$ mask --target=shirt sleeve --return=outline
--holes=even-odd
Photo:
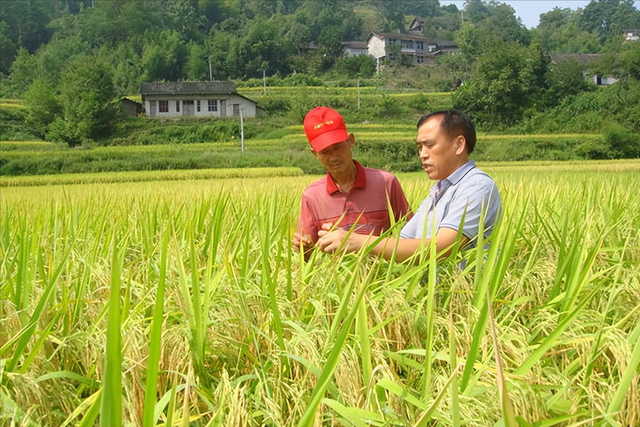
[[[318,238],[318,230],[314,216],[308,202],[308,199],[303,195],[301,203],[301,208],[300,212],[298,225],[297,232],[301,234],[306,235],[315,243],[317,242]]]
[[[462,224],[462,232],[468,239],[474,239],[479,235],[480,219],[485,211],[484,226],[486,230],[494,224],[496,219],[499,214],[501,204],[498,190],[493,181],[487,182],[481,181],[459,188],[449,204],[447,211],[438,227],[440,228],[444,227],[459,230],[464,216],[464,224]]]
[[[409,218],[412,216],[412,213],[408,202],[401,186],[399,182],[395,176],[391,179],[390,190],[390,195],[389,195],[391,207],[394,214],[394,218],[396,222],[406,217]]]
[[[416,213],[405,225],[402,229],[400,235],[401,238],[411,239],[420,238],[422,235],[422,231],[426,214],[427,206],[431,197],[428,197],[423,200]]]

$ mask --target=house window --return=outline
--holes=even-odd
[[[218,105],[217,100],[208,100],[208,111],[211,112],[217,112],[218,110]]]
[[[176,112],[180,112],[180,101],[177,100],[176,103]]]
[[[159,106],[159,112],[162,113],[167,113],[169,110],[169,104],[167,100],[160,100],[159,102],[158,100]]]
[[[412,49],[412,42],[410,41],[402,41],[402,48],[405,49]]]
[[[424,43],[420,41],[417,41],[416,44],[416,48],[419,50],[424,50]]]
[[[201,112],[201,101],[199,100],[197,100],[197,112]]]
[[[416,62],[420,64],[424,63],[424,56],[418,55],[416,58]]]
[[[394,45],[396,43],[396,39],[388,39],[388,44],[390,45]]]

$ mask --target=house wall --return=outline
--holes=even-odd
[[[595,76],[592,76],[592,82],[597,85],[610,85],[615,83],[619,80],[611,76],[607,76],[605,77],[597,75],[593,75]]]
[[[344,52],[344,56],[347,57],[351,57],[363,55],[368,54],[368,49],[364,48],[346,48]]]
[[[370,55],[377,59],[382,58],[386,56],[385,41],[376,36],[372,36],[368,42],[368,51]]]
[[[125,116],[136,117],[137,115],[142,113],[142,105],[138,103],[132,101],[125,98],[121,100],[122,109],[123,113]]]
[[[182,116],[205,117],[229,117],[238,116],[241,108],[243,111],[243,117],[256,117],[256,103],[236,94],[220,94],[215,96],[193,95],[147,95],[144,99],[144,103],[146,115],[150,117],[177,117]],[[168,111],[164,112],[160,112],[160,101],[168,101]],[[216,100],[215,107],[216,111],[209,111],[209,100]],[[198,111],[198,101],[200,104],[200,111]],[[155,102],[155,108],[152,106]],[[192,100],[193,104],[189,105]]]

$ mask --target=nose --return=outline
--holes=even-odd
[[[429,157],[428,151],[426,147],[424,146],[420,146],[418,150],[418,154],[421,159],[425,159]]]

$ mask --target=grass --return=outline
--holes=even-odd
[[[480,426],[494,425],[577,426],[634,425],[640,417],[639,361],[640,269],[640,198],[633,189],[638,177],[638,162],[480,164],[498,181],[505,212],[488,252],[473,252],[464,271],[456,267],[459,256],[434,268],[435,255],[425,250],[420,266],[375,260],[364,253],[340,256],[315,253],[306,264],[290,247],[302,190],[314,176],[145,181],[3,188],[0,209],[0,333],[2,425],[148,425],[257,425],[401,425]],[[423,173],[398,174],[413,208],[426,196],[429,183]]]
[[[98,183],[113,183],[122,182],[126,183],[150,181],[191,180],[236,178],[258,178],[263,177],[267,178],[279,176],[300,176],[303,172],[298,168],[248,168],[244,169],[208,169],[186,170],[144,171],[108,172],[85,174],[63,174],[32,176],[4,177],[0,182],[0,187],[16,187],[54,185],[87,184]]]

